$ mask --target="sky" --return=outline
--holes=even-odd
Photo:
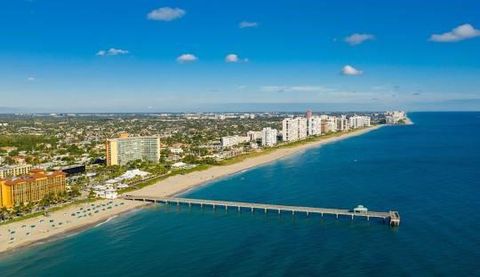
[[[135,0],[12,0],[0,2],[0,112],[123,112],[277,110],[373,110],[402,109],[410,111],[423,110],[480,110],[480,2],[476,0],[426,1],[342,0],[331,1],[315,0],[231,0],[189,1]]]

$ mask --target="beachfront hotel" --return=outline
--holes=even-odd
[[[23,164],[21,165],[13,165],[2,167],[0,167],[0,179],[28,174],[32,168],[32,166],[28,164]]]
[[[60,171],[49,172],[39,169],[32,169],[29,174],[5,179],[0,179],[0,208],[6,207],[7,208],[11,208],[19,204],[31,203],[40,201],[45,195],[52,193],[56,194],[65,192],[66,187],[66,174]]]
[[[136,160],[143,160],[150,161],[155,163],[159,162],[160,156],[160,140],[159,136],[130,137],[126,133],[122,133],[119,138],[109,139],[106,142],[106,158],[108,166],[117,165],[126,165],[128,162]]]

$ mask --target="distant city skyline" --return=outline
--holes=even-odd
[[[330,111],[403,109],[412,111],[427,110],[480,110],[480,22],[478,1],[403,1],[399,4],[380,1],[267,1],[154,1],[144,0],[132,2],[104,1],[51,1],[31,0],[6,2],[0,11],[0,112],[160,112],[197,111],[300,111],[308,109]]]

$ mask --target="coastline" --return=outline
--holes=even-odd
[[[323,139],[321,137],[317,140],[305,143],[297,146],[280,148],[272,152],[257,156],[247,158],[234,164],[215,166],[203,171],[197,171],[182,175],[176,175],[160,181],[155,184],[127,193],[130,195],[134,195],[138,196],[145,195],[157,197],[170,197],[184,193],[192,189],[206,184],[218,179],[222,178],[262,165],[270,163],[279,159],[284,158],[302,151],[322,146],[326,144],[335,142],[357,136],[359,136],[380,128],[385,125],[377,125],[371,127],[343,134],[339,136],[331,137]]]
[[[146,203],[117,199],[115,200],[100,200],[88,203],[80,204],[52,212],[49,216],[40,216],[3,225],[0,226],[0,259],[6,254],[11,252],[30,247],[31,246],[45,243],[66,237],[70,235],[79,233],[87,229],[95,227],[99,224],[101,224],[119,216],[132,212],[149,205]],[[91,205],[106,205],[111,201],[111,208],[92,215],[80,218],[74,217],[71,215],[77,212],[81,209],[86,210],[92,207]]]
[[[48,217],[40,216],[0,226],[0,257],[9,252],[48,242],[65,237],[71,234],[75,234],[98,225],[120,215],[148,206],[148,203],[118,199],[114,200],[99,200],[94,202],[81,204],[52,212]],[[213,181],[257,167],[313,148],[364,134],[380,128],[385,125],[378,125],[332,137],[316,140],[298,145],[276,149],[271,152],[252,157],[248,157],[244,160],[232,164],[215,166],[202,171],[196,171],[183,175],[175,175],[160,181],[154,184],[135,191],[129,192],[130,195],[146,195],[160,197],[169,197],[185,193],[191,190],[208,184]],[[80,210],[85,210],[95,205],[101,205],[112,202],[111,208],[103,212],[79,219],[72,217],[71,213],[76,213]],[[65,223],[60,226],[51,227],[56,222]],[[34,226],[43,224],[47,226],[38,227]],[[14,236],[14,241],[10,240]]]

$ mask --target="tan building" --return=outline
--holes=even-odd
[[[121,134],[120,138],[108,139],[106,143],[106,158],[108,166],[115,165],[124,165],[131,161],[138,160],[145,160],[157,163],[160,158],[160,140],[159,136],[130,137],[126,134]]]
[[[22,164],[24,165],[14,165],[10,166],[0,167],[0,179],[17,176],[24,175],[28,174],[32,168],[32,166],[27,164]]]
[[[3,207],[11,208],[18,204],[36,202],[40,201],[44,196],[50,193],[58,194],[59,193],[65,192],[66,180],[65,175],[66,174],[60,171],[50,172],[46,172],[40,169],[31,169],[30,174],[6,179],[0,179],[0,208]]]

